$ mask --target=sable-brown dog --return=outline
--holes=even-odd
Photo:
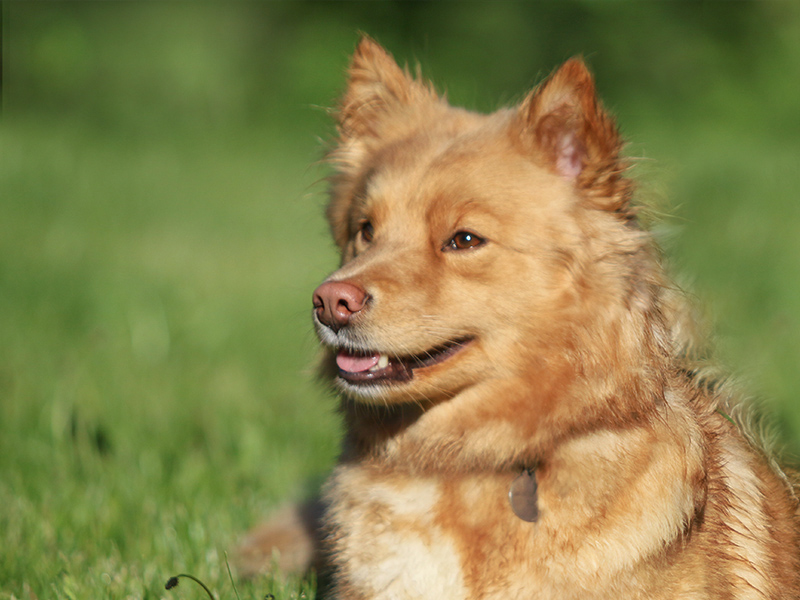
[[[650,238],[637,223],[619,132],[596,98],[592,77],[579,59],[567,62],[515,107],[485,115],[451,107],[426,82],[410,76],[374,41],[363,39],[352,60],[347,90],[338,112],[339,140],[331,158],[335,170],[328,215],[343,264],[314,292],[314,323],[328,356],[327,369],[340,394],[347,434],[340,462],[325,488],[324,549],[332,571],[332,597],[340,599],[789,599],[800,598],[800,522],[795,485],[732,423],[730,399],[696,377],[684,356],[680,302],[665,279]]]

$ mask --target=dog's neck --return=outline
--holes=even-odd
[[[362,404],[343,396],[340,407],[345,420],[346,430],[342,460],[357,459],[362,459],[367,456],[379,454],[389,441],[405,431],[423,415],[428,408],[421,403],[383,405],[375,404]]]
[[[602,365],[603,355],[586,348],[586,352],[578,353],[553,348],[546,359],[528,361],[528,367],[523,373],[480,383],[461,391],[453,398],[439,402],[419,402],[384,405],[362,403],[345,397],[340,404],[347,431],[341,460],[365,460],[394,469],[400,468],[433,473],[451,472],[459,465],[482,471],[509,471],[534,464],[567,439],[610,427],[632,427],[644,425],[661,410],[670,368],[668,360],[653,341],[656,333],[644,334],[644,328],[658,326],[655,319],[641,315],[629,323],[606,323],[607,333],[593,337],[606,341],[614,338],[620,345],[617,352],[627,366],[624,372]],[[639,334],[625,333],[625,329],[639,329]],[[505,401],[498,405],[494,400],[501,397]]]

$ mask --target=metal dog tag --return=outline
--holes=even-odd
[[[527,522],[536,522],[539,515],[537,496],[537,483],[535,477],[535,472],[527,469],[511,483],[509,494],[509,501],[512,509],[516,516]]]

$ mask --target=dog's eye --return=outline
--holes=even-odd
[[[464,231],[458,231],[452,238],[445,247],[446,250],[466,250],[474,248],[483,244],[485,240],[472,232]]]
[[[374,230],[373,226],[370,221],[365,221],[361,226],[359,233],[363,242],[368,243],[372,241],[374,234]]]

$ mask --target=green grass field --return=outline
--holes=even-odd
[[[359,30],[369,31],[404,60],[420,62],[455,102],[483,110],[513,101],[561,60],[582,53],[597,71],[599,88],[630,138],[644,195],[667,213],[655,229],[677,271],[715,322],[719,355],[773,414],[782,439],[792,454],[800,452],[800,104],[796,90],[800,64],[800,11],[788,2],[714,4],[542,3],[409,3],[5,3],[3,7],[3,118],[0,127],[0,600],[47,598],[202,598],[204,592],[186,579],[173,591],[163,589],[169,576],[189,572],[206,582],[220,598],[235,598],[224,557],[239,535],[281,502],[311,493],[336,459],[338,432],[333,400],[311,376],[316,347],[309,319],[311,290],[337,262],[322,218],[325,168],[316,164],[331,130],[325,111],[341,88],[343,71]],[[313,582],[264,580],[236,582],[241,599],[314,597]]]

